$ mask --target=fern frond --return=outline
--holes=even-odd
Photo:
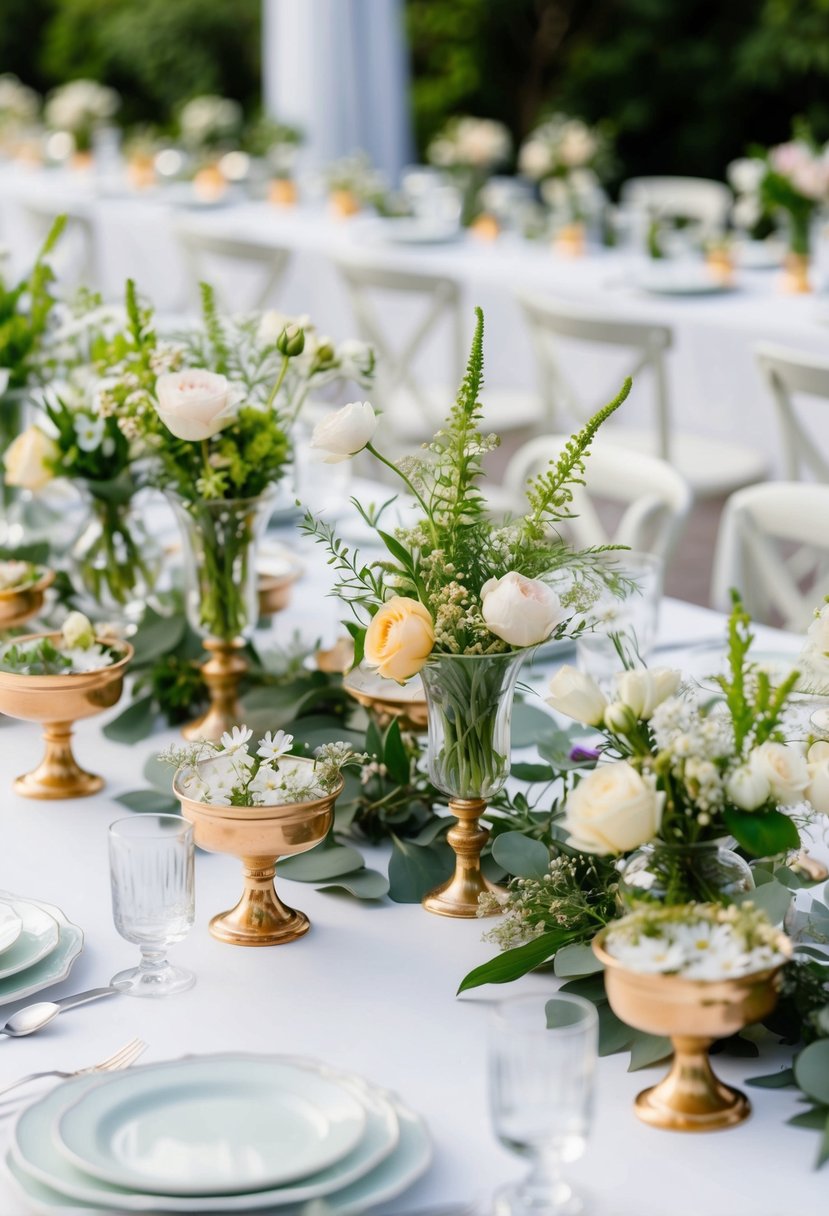
[[[230,359],[230,351],[227,345],[215,297],[215,292],[212,286],[205,282],[200,282],[199,287],[201,298],[204,327],[211,347],[213,357],[212,362],[215,369],[219,374],[228,375]]]

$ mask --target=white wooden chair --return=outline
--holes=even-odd
[[[829,400],[829,359],[785,347],[769,344],[758,344],[755,349],[758,366],[772,393],[782,434],[783,456],[786,479],[799,480],[806,471],[820,481],[829,483],[829,459],[819,449],[795,407],[794,396],[800,394]]]
[[[408,269],[403,271],[352,256],[335,258],[335,264],[347,290],[360,336],[374,346],[377,356],[377,377],[374,397],[384,410],[384,419],[397,441],[420,442],[431,437],[448,413],[463,377],[467,353],[465,317],[460,286],[451,278]],[[543,418],[541,401],[535,394],[485,388],[482,395],[487,429],[498,432],[537,430]],[[447,379],[435,383],[424,370],[436,359],[440,347],[440,365],[447,368]]]
[[[710,179],[675,176],[634,177],[623,184],[620,196],[621,204],[666,217],[683,217],[696,221],[707,234],[719,233],[725,230],[733,199],[732,191],[725,183]]]
[[[98,286],[95,234],[91,210],[87,203],[40,197],[25,199],[20,205],[27,224],[38,245],[42,243],[56,219],[61,215],[66,215],[67,219],[65,230],[50,260],[63,287],[82,285],[92,287]]]
[[[203,280],[213,283],[222,306],[231,311],[258,311],[273,305],[292,256],[292,250],[249,238],[230,237],[212,234],[186,222],[178,221],[174,229],[188,275],[188,293],[192,304],[198,305],[200,301],[199,285]],[[216,271],[223,269],[225,283],[216,285]],[[244,293],[243,276],[249,289],[246,298],[240,298]]]
[[[559,350],[561,338],[591,346],[630,351],[631,361],[625,372],[640,390],[643,377],[650,378],[654,405],[653,427],[644,432],[628,428],[615,420],[602,432],[619,444],[640,450],[669,462],[685,478],[697,498],[716,497],[765,478],[768,464],[760,452],[728,441],[675,430],[672,424],[668,381],[665,355],[672,345],[672,331],[668,326],[599,314],[582,305],[521,293],[517,296],[527,321],[537,361],[546,415],[561,425],[563,412],[568,423],[582,424],[594,410],[580,401],[578,393],[561,369]],[[596,404],[596,408],[615,396],[620,379],[617,373],[611,391]]]
[[[829,588],[829,534],[824,523],[829,513],[829,486],[800,482],[772,482],[742,489],[729,499],[722,516],[715,554],[712,581],[712,605],[726,612],[730,607],[730,588],[738,588],[749,612],[757,620],[803,633]]]
[[[613,543],[625,545],[636,551],[656,554],[667,564],[677,544],[691,507],[692,493],[684,478],[665,461],[612,443],[598,436],[585,463],[585,486],[575,488],[572,508],[575,518],[567,521],[563,528],[580,548]],[[554,435],[532,439],[514,454],[505,471],[500,495],[507,510],[517,515],[525,511],[525,488],[528,479],[545,469],[551,460],[556,460],[569,440],[568,435]],[[612,534],[601,520],[595,499],[621,505],[623,511]]]

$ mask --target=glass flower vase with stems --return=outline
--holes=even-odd
[[[784,284],[787,291],[793,294],[802,294],[811,292],[811,285],[809,277],[812,243],[812,230],[815,208],[807,204],[799,207],[790,209],[788,215],[789,247],[785,261],[785,277]]]
[[[239,683],[249,665],[241,652],[256,626],[258,615],[258,594],[256,564],[257,543],[269,519],[276,497],[275,486],[255,498],[241,499],[188,500],[168,490],[184,540],[185,607],[190,624],[200,634],[211,656],[201,668],[210,693],[211,704],[205,715],[182,730],[186,738],[218,741],[223,733],[241,722],[238,694]]]
[[[714,840],[685,844],[656,841],[637,850],[628,857],[621,870],[618,891],[621,902],[628,910],[644,904],[678,905],[691,902],[728,903],[752,890],[754,883],[750,867],[746,861],[728,847],[728,842]]]
[[[120,617],[131,623],[141,618],[162,566],[162,551],[145,524],[142,504],[135,499],[140,492],[132,475],[128,471],[117,478],[105,481],[81,479],[77,483],[84,497],[87,517],[72,547],[70,556],[73,580],[80,593],[81,606],[93,616]]]
[[[421,671],[428,712],[428,771],[433,784],[449,796],[449,808],[459,821],[448,833],[448,841],[456,855],[455,873],[445,884],[429,893],[421,902],[428,911],[445,916],[471,918],[479,914],[478,899],[482,893],[495,890],[481,872],[481,851],[490,834],[478,822],[490,798],[504,787],[510,771],[510,727],[515,685],[526,650],[487,655],[432,654]]]

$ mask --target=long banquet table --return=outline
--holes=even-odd
[[[740,271],[736,292],[684,298],[648,295],[634,286],[640,263],[627,252],[598,250],[579,260],[555,255],[547,246],[507,235],[488,245],[471,237],[445,244],[411,247],[373,242],[371,223],[360,217],[344,223],[331,220],[321,202],[281,211],[263,202],[241,200],[199,211],[172,204],[162,190],[140,197],[96,181],[95,176],[56,170],[29,170],[0,164],[0,241],[10,249],[14,264],[20,269],[35,250],[36,236],[25,210],[27,202],[45,202],[84,217],[90,225],[98,284],[107,299],[121,299],[125,278],[132,276],[163,313],[192,308],[193,292],[174,232],[180,222],[215,235],[247,238],[290,249],[294,256],[278,296],[279,306],[290,313],[309,313],[321,331],[339,338],[355,333],[355,321],[331,256],[364,256],[384,267],[447,275],[461,284],[471,332],[473,304],[481,304],[487,317],[487,384],[535,392],[538,380],[531,344],[514,293],[521,289],[579,302],[609,315],[670,325],[675,337],[668,370],[676,429],[748,444],[765,453],[775,471],[781,470],[779,435],[771,398],[755,367],[754,348],[759,341],[777,342],[823,356],[827,348],[829,307],[821,296],[790,297],[780,293],[778,270]],[[586,406],[598,407],[615,394],[622,372],[618,356],[566,346],[561,359]],[[251,283],[243,270],[216,262],[208,268],[231,308],[249,307]],[[643,375],[618,422],[636,427],[652,423],[651,387]],[[438,383],[449,370],[448,353],[437,344],[425,352],[431,383]],[[385,314],[403,344],[415,311]],[[816,438],[829,444],[829,417],[810,419]]]
[[[157,1002],[114,997],[65,1014],[35,1037],[0,1043],[0,1086],[33,1069],[81,1067],[104,1057],[138,1034],[149,1044],[146,1061],[228,1049],[314,1056],[394,1090],[425,1116],[434,1139],[434,1165],[413,1190],[381,1210],[391,1216],[437,1204],[482,1200],[524,1167],[493,1138],[487,1109],[485,1027],[490,1002],[511,992],[552,991],[557,982],[548,974],[534,974],[507,989],[483,988],[456,999],[457,984],[470,968],[490,958],[495,948],[481,941],[484,923],[444,920],[410,905],[360,902],[284,881],[283,897],[310,913],[313,931],[291,946],[260,950],[229,947],[210,938],[208,916],[232,904],[240,889],[240,866],[234,858],[198,853],[196,925],[187,939],[173,950],[173,957],[198,974],[194,990]],[[659,1073],[628,1073],[626,1056],[614,1056],[599,1064],[594,1127],[584,1159],[572,1168],[572,1177],[594,1198],[589,1213],[601,1216],[809,1216],[825,1208],[827,1178],[812,1169],[818,1137],[784,1124],[797,1107],[794,1091],[752,1089],[753,1117],[738,1129],[711,1135],[674,1135],[645,1127],[632,1111],[633,1096]],[[105,740],[95,719],[77,729],[77,755],[107,778],[106,791],[93,799],[54,803],[23,800],[10,791],[11,778],[38,760],[41,744],[37,728],[5,720],[0,727],[0,779],[3,847],[0,887],[58,904],[86,932],[85,948],[70,977],[47,996],[64,995],[102,984],[136,957],[137,949],[119,938],[111,921],[106,826],[126,811],[113,798],[140,785],[143,762],[176,735],[168,730],[129,748]],[[295,630],[330,643],[336,631],[336,606],[323,598],[326,576],[321,554],[303,553],[307,576],[296,586],[293,605],[273,622],[275,637]],[[659,658],[680,665],[684,649],[722,634],[724,619],[709,610],[669,600],[663,604],[660,640],[677,648]],[[717,1069],[730,1084],[782,1067],[789,1057],[781,1048],[765,1046],[760,1060],[717,1059]],[[0,1214],[22,1216],[27,1210],[0,1168]],[[530,672],[533,685],[542,690],[550,668]],[[372,865],[384,866],[385,851],[367,850]],[[0,1151],[5,1145],[10,1120],[0,1118]]]

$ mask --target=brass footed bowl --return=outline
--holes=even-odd
[[[613,1012],[629,1026],[655,1035],[671,1037],[675,1053],[669,1073],[660,1083],[641,1092],[634,1101],[637,1116],[652,1126],[675,1131],[712,1131],[731,1127],[745,1120],[752,1110],[745,1094],[722,1083],[712,1071],[707,1051],[715,1040],[727,1037],[767,1016],[776,1006],[783,964],[733,979],[710,981],[688,979],[678,975],[650,974],[629,970],[603,948],[607,930],[602,930],[592,942],[595,955],[603,965],[607,996]],[[790,940],[781,932],[777,948],[788,957],[792,953]]]
[[[42,723],[44,727],[45,756],[37,768],[15,780],[14,790],[25,797],[51,800],[86,796],[98,792],[104,785],[103,779],[80,768],[73,755],[71,744],[72,727],[76,721],[93,716],[115,705],[121,697],[125,672],[134,652],[132,646],[118,639],[102,637],[96,640],[120,651],[123,657],[110,665],[90,672],[55,675],[30,675],[0,671],[0,712],[20,720]],[[60,633],[24,635],[15,641],[22,643],[37,641],[47,637],[56,644],[60,639]]]
[[[333,822],[334,805],[343,787],[342,781],[333,792],[316,801],[272,806],[238,807],[216,806],[192,800],[181,786],[182,769],[174,777],[173,789],[181,804],[182,814],[194,827],[195,844],[209,852],[226,853],[241,859],[245,889],[234,909],[214,915],[209,924],[210,933],[219,940],[235,945],[264,946],[284,944],[303,936],[311,926],[305,913],[286,906],[276,894],[274,881],[278,859],[308,851],[324,840]],[[313,761],[291,757],[291,763],[308,766]]]
[[[416,734],[426,733],[428,726],[428,707],[420,680],[401,686],[392,680],[383,678],[365,667],[357,666],[344,676],[343,687],[347,694],[369,711],[383,731],[396,719],[401,731]]]
[[[23,587],[0,590],[0,631],[12,629],[28,621],[42,609],[45,593],[55,580],[55,572],[40,566],[41,574],[37,581]]]

